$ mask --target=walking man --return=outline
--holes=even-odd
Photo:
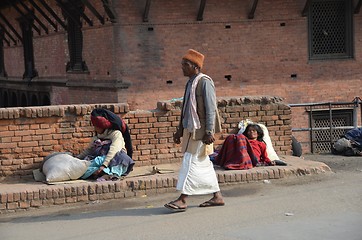
[[[190,48],[183,58],[181,63],[184,76],[189,78],[185,88],[185,93],[183,99],[183,104],[179,126],[174,136],[174,142],[180,145],[182,137],[182,151],[184,155],[179,175],[176,189],[181,192],[179,198],[164,205],[167,208],[174,211],[185,211],[187,208],[187,197],[190,195],[195,195],[214,194],[211,199],[199,205],[200,207],[223,206],[224,202],[219,186],[216,174],[209,156],[213,151],[214,134],[221,131],[220,119],[217,108],[215,88],[212,78],[200,72],[204,61],[204,55]]]

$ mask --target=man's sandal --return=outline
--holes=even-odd
[[[173,202],[171,202],[166,204],[163,206],[175,212],[182,212],[186,211],[187,207],[181,207]]]

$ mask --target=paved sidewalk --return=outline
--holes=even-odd
[[[46,206],[68,204],[79,202],[91,202],[99,200],[114,199],[142,196],[146,195],[161,194],[167,192],[174,192],[177,181],[178,170],[181,164],[167,164],[163,165],[139,167],[135,166],[134,171],[128,176],[120,181],[115,181],[97,182],[80,180],[50,185],[30,179],[26,181],[8,182],[0,183],[0,213],[11,212]],[[295,176],[318,174],[331,172],[331,169],[324,163],[313,161],[291,156],[280,156],[281,160],[287,162],[288,166],[279,166],[259,167],[248,170],[226,170],[216,167],[219,182],[221,187],[225,184],[232,184],[283,178]]]

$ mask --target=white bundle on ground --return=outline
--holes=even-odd
[[[79,179],[85,172],[89,166],[90,162],[76,158],[66,153],[53,153],[45,158],[42,168],[42,171],[45,175],[47,182],[55,182],[73,180]]]

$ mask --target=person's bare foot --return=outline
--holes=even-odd
[[[187,204],[181,200],[175,200],[165,204],[164,206],[169,209],[175,211],[186,211],[187,207]]]
[[[178,199],[170,202],[170,203],[176,204],[178,206],[182,208],[188,207],[187,206],[186,202],[185,202],[181,200]]]
[[[204,207],[219,206],[224,206],[225,204],[224,200],[223,199],[223,198],[214,197],[209,200],[199,205],[199,207]]]

